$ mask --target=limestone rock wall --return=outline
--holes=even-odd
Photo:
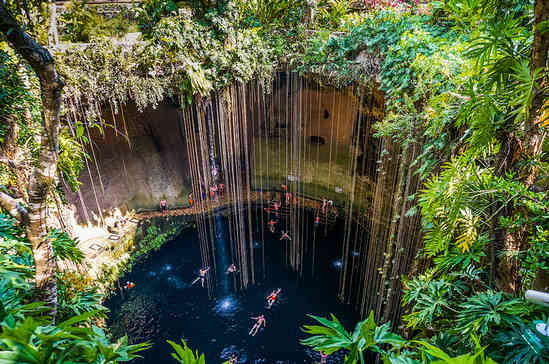
[[[116,113],[107,108],[103,112],[105,118],[102,135],[97,129],[90,130],[90,137],[92,144],[88,146],[88,152],[91,158],[79,177],[82,184],[80,193],[68,193],[69,200],[77,206],[79,218],[83,221],[87,219],[99,222],[101,218],[98,210],[107,210],[117,207],[123,209],[146,209],[157,208],[160,200],[165,198],[169,205],[178,206],[186,204],[190,186],[187,152],[184,135],[180,127],[178,106],[168,102],[163,102],[155,109],[150,108],[140,114],[134,105],[129,105]]]

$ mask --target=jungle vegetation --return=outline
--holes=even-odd
[[[0,362],[44,363],[63,362],[107,363],[132,360],[147,344],[128,345],[127,339],[112,340],[103,324],[102,294],[85,278],[68,279],[56,264],[60,259],[80,263],[82,256],[73,239],[46,223],[47,204],[64,203],[63,183],[75,191],[79,188],[78,176],[89,156],[83,147],[89,140],[89,129],[110,127],[101,120],[100,105],[119,107],[133,101],[141,110],[168,97],[186,102],[236,81],[270,80],[274,70],[287,66],[329,85],[342,86],[353,84],[375,85],[385,93],[387,112],[384,120],[376,125],[377,136],[391,136],[406,149],[417,143],[424,149],[415,162],[424,185],[407,214],[421,214],[425,245],[416,258],[419,273],[400,278],[406,314],[401,323],[377,325],[372,315],[348,332],[335,318],[311,317],[320,324],[303,327],[311,336],[302,343],[325,353],[347,349],[347,363],[362,363],[378,355],[385,363],[545,363],[549,361],[549,339],[536,331],[535,324],[547,319],[547,310],[524,300],[526,289],[547,289],[549,276],[549,146],[545,137],[549,123],[549,0],[477,0],[407,1],[285,0],[190,1],[146,0],[110,19],[85,2],[72,1],[64,14],[56,15],[51,0],[5,0],[0,3],[0,247]],[[206,359],[185,346],[171,342],[177,361],[203,363]],[[140,30],[141,40],[124,44],[125,35]]]

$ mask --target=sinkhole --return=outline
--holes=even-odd
[[[247,247],[246,255],[254,250],[255,283],[243,288],[239,281],[242,267],[235,273],[227,273],[227,269],[235,260],[237,244],[231,239],[230,209],[205,217],[215,232],[207,240],[213,252],[204,287],[199,282],[192,284],[203,265],[200,240],[196,227],[192,227],[135,266],[120,280],[135,282],[136,286],[113,296],[106,303],[110,310],[109,325],[116,336],[128,335],[130,342],[151,341],[153,348],[143,353],[144,357],[139,363],[172,363],[171,348],[165,340],[179,341],[181,337],[193,348],[205,353],[208,362],[223,362],[235,353],[241,363],[312,363],[320,361],[319,354],[301,345],[299,340],[306,337],[300,329],[303,325],[314,323],[307,313],[324,317],[334,313],[348,329],[352,328],[360,317],[352,307],[341,302],[338,298],[339,283],[342,265],[342,240],[344,225],[342,221],[336,221],[330,226],[314,226],[314,212],[303,208],[300,213],[306,223],[300,233],[305,242],[302,272],[295,272],[288,264],[294,240],[280,240],[283,231],[289,231],[290,216],[269,217],[261,206],[252,206],[253,213],[252,226],[253,244]],[[266,326],[254,336],[248,334],[254,323],[250,317],[265,315]],[[281,294],[270,309],[265,298],[276,288],[281,288]],[[337,352],[329,358],[328,363],[342,363],[344,353]],[[273,234],[266,223],[268,218],[277,219],[277,226]]]

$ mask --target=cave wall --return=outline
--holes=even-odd
[[[303,122],[300,126],[306,137],[315,136],[320,136],[327,142],[332,141],[344,144],[350,144],[353,136],[353,130],[359,105],[358,97],[354,95],[351,87],[342,90],[306,86],[292,89],[283,84],[275,91],[272,99],[276,101],[271,105],[269,113],[271,128],[275,128],[280,124],[285,125],[287,121],[287,114],[288,110],[301,113]],[[303,106],[303,110],[295,110],[294,105],[301,97]],[[289,129],[293,125],[287,125]]]
[[[69,200],[76,206],[81,220],[92,219],[94,214],[97,222],[99,216],[98,209],[107,210],[117,207],[124,209],[149,209],[158,207],[159,200],[165,198],[171,206],[187,204],[187,195],[190,190],[190,180],[188,166],[187,150],[183,133],[180,127],[178,106],[167,101],[154,108],[149,108],[140,113],[134,105],[127,105],[116,112],[107,107],[103,111],[103,134],[94,128],[88,132],[92,143],[88,146],[87,151],[91,158],[88,162],[88,168],[84,168],[79,178],[82,183],[80,193],[68,193]]]

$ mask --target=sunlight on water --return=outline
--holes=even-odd
[[[213,307],[212,309],[216,315],[221,316],[225,318],[231,318],[235,316],[239,312],[242,310],[240,306],[241,306],[240,300],[236,297],[232,295],[222,297],[218,299],[213,302]]]

